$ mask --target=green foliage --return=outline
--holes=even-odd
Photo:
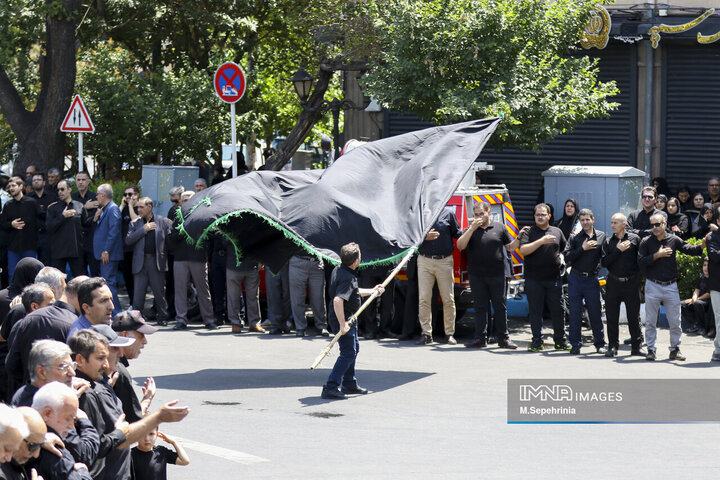
[[[503,115],[504,120],[491,140],[494,146],[510,145],[536,149],[559,134],[571,131],[574,126],[589,118],[606,116],[615,106],[606,99],[618,92],[614,82],[602,83],[597,80],[597,61],[576,54],[579,33],[587,21],[589,9],[599,0],[458,0],[451,2],[443,0],[388,0],[384,7],[385,13],[376,17],[383,49],[379,59],[374,62],[366,81],[367,89],[385,106],[396,110],[413,112],[428,120],[443,123]]]
[[[113,189],[113,202],[119,206],[120,206],[123,199],[123,195],[126,188],[130,186],[137,186],[140,191],[140,197],[142,197],[142,190],[139,183],[123,180],[107,180],[100,175],[95,175],[92,180],[89,189],[96,192],[99,185],[107,183],[111,185]],[[72,187],[76,192],[76,186]]]
[[[702,273],[703,257],[707,257],[707,249],[704,249],[703,256],[692,256],[686,255],[677,251],[677,265],[679,277],[677,281],[681,299],[686,299],[692,297],[692,294],[695,289],[697,280]],[[686,241],[692,245],[700,245],[702,240],[691,238]]]

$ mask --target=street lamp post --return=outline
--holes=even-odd
[[[314,79],[301,67],[290,80],[293,84],[300,101],[300,104],[305,111],[322,113],[330,111],[333,116],[333,132],[334,158],[340,157],[339,118],[340,111],[357,110],[364,110],[368,105],[357,106],[352,100],[344,98],[340,100],[334,97],[331,101],[323,100],[321,104],[311,107],[307,105],[307,99],[310,95]],[[328,166],[323,164],[323,167]]]

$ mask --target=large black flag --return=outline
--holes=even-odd
[[[368,143],[344,155],[323,171],[294,171],[284,172],[256,171],[218,184],[195,195],[182,207],[180,231],[193,243],[201,243],[212,230],[219,230],[233,242],[240,258],[257,259],[276,271],[293,255],[303,250],[336,265],[341,246],[350,242],[359,243],[362,253],[362,265],[396,262],[410,249],[420,244],[501,120],[494,118],[426,129]]]

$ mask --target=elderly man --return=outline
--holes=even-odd
[[[26,464],[31,460],[38,457],[45,442],[45,436],[47,432],[47,428],[40,414],[35,410],[29,407],[22,407],[17,409],[22,416],[29,429],[29,434],[20,445],[19,449],[15,451],[11,461],[3,463],[0,467],[0,480],[30,480],[33,473],[29,474],[26,468]]]
[[[46,339],[36,341],[31,348],[28,361],[29,382],[16,391],[11,401],[12,406],[31,406],[33,397],[40,387],[48,383],[55,381],[65,384],[70,387],[74,387],[79,396],[89,387],[89,383],[75,376],[75,365],[71,358],[71,352],[67,344],[53,340]]]
[[[174,293],[174,247],[168,242],[167,249],[168,269],[166,273],[166,278],[165,282],[166,288],[166,299],[168,307],[168,318],[175,318]],[[167,218],[172,226],[176,218],[178,209],[181,203],[181,196],[185,191],[184,186],[174,186],[168,193],[172,204],[167,213]]]
[[[56,193],[57,193],[57,189],[60,178],[60,171],[56,168],[49,168],[47,174],[47,189]]]
[[[83,265],[83,226],[90,224],[90,218],[80,202],[72,199],[72,188],[69,182],[65,180],[60,180],[57,186],[59,201],[49,206],[47,212],[46,228],[51,238],[51,265],[63,271],[69,263],[71,272],[74,277],[85,273]]]
[[[677,284],[678,272],[676,256],[677,251],[690,255],[701,256],[707,240],[702,240],[702,245],[690,245],[678,237],[666,231],[666,217],[658,213],[650,216],[650,225],[652,229],[652,235],[643,238],[638,249],[639,265],[646,275],[645,294],[645,329],[648,352],[645,359],[651,361],[656,360],[657,323],[660,304],[664,305],[669,326],[670,334],[670,359],[682,361],[687,358],[681,354],[679,346],[682,333],[681,324],[681,302]]]
[[[66,439],[70,433],[74,431],[77,418],[83,414],[78,409],[79,402],[75,391],[69,387],[59,382],[52,382],[39,389],[34,398],[32,407],[39,412],[47,427],[48,432],[56,434],[62,439]],[[93,478],[88,470],[87,465],[78,461],[73,455],[70,448],[62,448],[60,457],[42,449],[38,461],[33,463],[45,480],[89,480]],[[85,431],[89,435],[91,431]]]
[[[100,261],[100,276],[106,280],[112,294],[114,309],[113,313],[119,313],[121,306],[117,293],[116,279],[118,271],[118,262],[123,260],[122,235],[122,216],[119,208],[113,201],[113,191],[111,185],[103,184],[98,187],[97,198],[100,207],[94,216],[93,248],[94,258]]]
[[[0,403],[0,463],[10,462],[13,455],[20,447],[23,440],[29,436],[29,429],[21,413],[14,409],[4,404]]]
[[[93,330],[81,330],[73,335],[68,342],[78,366],[78,376],[91,382],[91,387],[80,399],[80,406],[88,416],[100,435],[100,446],[98,458],[90,469],[94,480],[126,480],[131,478],[130,451],[129,446],[138,441],[161,423],[181,421],[189,412],[188,407],[175,407],[176,402],[167,403],[141,420],[130,424],[120,419],[123,414],[120,401],[108,383],[108,378],[105,373],[110,367],[111,356],[109,343],[106,337]]]
[[[68,339],[76,330],[89,328],[93,325],[100,324],[110,324],[113,312],[113,305],[112,294],[104,278],[98,277],[94,277],[83,282],[78,291],[78,302],[81,308],[82,313],[72,325],[67,336]]]
[[[154,378],[148,377],[142,389],[143,395],[142,401],[138,399],[133,386],[133,380],[127,368],[129,365],[128,361],[138,358],[142,350],[147,343],[146,335],[151,335],[158,329],[146,323],[139,311],[132,310],[122,312],[114,317],[112,327],[122,337],[134,338],[134,343],[124,348],[117,364],[118,375],[113,388],[116,394],[122,403],[126,420],[131,423],[140,420],[147,412],[154,396],[156,391]]]
[[[132,264],[132,271],[134,278],[134,287],[132,308],[141,312],[144,308],[146,288],[149,282],[154,296],[157,309],[159,324],[166,324],[168,319],[168,307],[165,294],[165,273],[168,269],[166,250],[166,239],[170,235],[171,225],[168,219],[153,213],[153,201],[148,197],[143,197],[138,202],[137,206],[140,217],[131,222],[125,240],[126,244],[133,247]]]
[[[194,185],[194,192],[196,193],[201,191],[207,188],[207,181],[203,178],[199,178],[195,180]]]

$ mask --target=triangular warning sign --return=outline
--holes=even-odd
[[[72,132],[93,133],[95,129],[90,117],[80,96],[76,95],[62,123],[60,130],[63,132]]]

